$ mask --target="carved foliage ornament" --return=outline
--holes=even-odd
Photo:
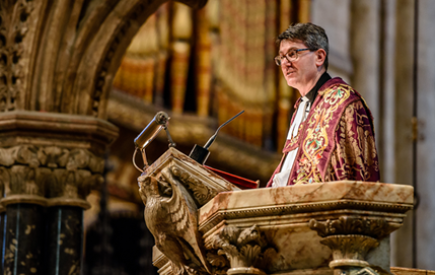
[[[9,148],[0,148],[0,185],[4,188],[5,196],[25,194],[51,198],[57,197],[78,198],[85,198],[89,192],[91,187],[102,182],[102,173],[104,169],[104,159],[97,157],[86,149],[70,149],[52,146],[21,145]]]
[[[364,260],[368,252],[379,245],[379,242],[375,239],[367,236],[359,235],[333,235],[325,238],[320,242],[332,249],[333,255],[333,261],[330,262],[329,266],[332,268],[344,266],[366,267],[370,265]]]
[[[24,37],[28,29],[27,26],[27,19],[32,10],[32,1],[28,0],[19,0],[15,1],[11,0],[2,0],[0,3],[0,112],[15,110],[16,108],[23,77],[23,69],[20,63],[22,55],[24,51],[22,43]]]
[[[357,234],[369,236],[375,238],[380,239],[386,236],[401,226],[401,224],[388,222],[387,220],[378,218],[374,219],[369,218],[365,217],[349,216],[342,216],[336,220],[318,221],[314,219],[310,220],[309,227],[317,232],[319,236],[324,237],[332,235],[345,234]]]
[[[212,274],[227,274],[227,271],[230,266],[230,264],[224,255],[215,253],[214,251],[211,251],[207,253],[207,260],[210,264],[212,268]]]
[[[217,255],[225,255],[228,260],[229,260],[231,268],[227,273],[230,273],[235,270],[248,269],[252,272],[259,274],[264,273],[256,268],[262,268],[266,266],[265,259],[269,259],[269,255],[275,254],[276,252],[274,248],[268,246],[264,236],[257,225],[254,225],[244,230],[234,226],[227,226],[222,229],[219,234],[215,235],[210,248],[217,250]],[[222,266],[221,262],[218,263]]]
[[[187,172],[175,166],[174,165],[171,169],[173,175],[179,179],[184,185],[187,188],[191,191],[194,199],[199,207],[204,205],[218,194],[217,190],[213,190],[204,184],[201,183],[200,180],[192,176]]]

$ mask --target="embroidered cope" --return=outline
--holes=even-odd
[[[267,186],[279,186],[341,180],[379,181],[380,176],[377,153],[375,145],[373,125],[373,119],[365,101],[356,91],[339,78],[334,78],[329,80],[320,88],[317,96],[305,121],[299,125],[297,135],[290,135],[283,150],[284,156],[271,178]],[[292,152],[294,156],[290,167],[286,162]],[[280,178],[287,173],[286,181]],[[274,177],[277,177],[279,183],[274,183]],[[296,121],[295,115],[293,115],[292,124]]]

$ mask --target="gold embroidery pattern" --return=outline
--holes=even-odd
[[[313,115],[309,118],[306,137],[301,144],[302,152],[299,162],[299,167],[296,180],[294,180],[295,184],[303,184],[317,182],[322,182],[321,175],[318,166],[320,159],[322,159],[324,151],[330,142],[329,140],[327,131],[333,118],[335,113],[339,108],[349,97],[354,91],[347,85],[339,84],[323,91],[319,92],[319,96],[323,96],[323,100],[318,104],[313,111]]]
[[[359,179],[365,181],[370,180],[374,173],[378,174],[379,170],[374,137],[370,132],[371,126],[367,123],[369,119],[365,112],[364,107],[361,100],[351,104],[347,107],[344,115],[340,120],[338,129],[339,135],[339,140],[337,148],[331,157],[331,164],[325,177],[325,180],[330,181],[346,179]]]
[[[299,127],[298,130],[297,135],[293,137],[293,135],[290,140],[287,140],[283,150],[283,153],[286,153],[291,151],[297,148],[298,148],[299,142],[299,137],[301,136],[301,132],[303,128],[304,124],[304,122],[302,122]]]

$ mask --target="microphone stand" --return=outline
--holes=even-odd
[[[208,150],[211,145],[215,140],[220,129],[236,118],[243,113],[244,113],[244,110],[243,110],[237,114],[233,117],[224,123],[217,129],[215,133],[207,142],[204,146],[205,147],[198,146],[200,145],[195,144],[190,154],[189,153],[189,157],[193,159],[202,165],[203,165],[208,158],[210,154],[209,150]]]

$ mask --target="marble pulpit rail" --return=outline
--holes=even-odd
[[[319,211],[341,211],[341,213],[366,213],[363,211],[386,211],[390,217],[403,217],[405,212],[412,209],[413,197],[413,190],[412,186],[367,182],[341,181],[336,182],[320,183],[308,185],[299,185],[288,187],[258,189],[254,190],[245,190],[241,192],[223,192],[219,194],[212,200],[198,210],[198,223],[199,229],[203,234],[224,220],[254,217],[263,217],[267,219],[271,216],[280,216],[281,221],[286,214],[308,213]]]

